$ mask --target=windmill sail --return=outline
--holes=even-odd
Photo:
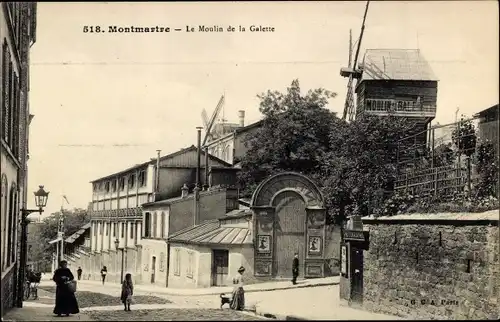
[[[224,95],[222,95],[210,119],[206,128],[205,136],[203,140],[202,146],[206,146],[205,145],[208,139],[211,134],[213,126],[224,104],[225,100],[225,99]]]
[[[359,75],[357,64],[361,45],[365,27],[365,23],[370,1],[367,1],[362,24],[361,29],[360,36],[358,40],[356,52],[354,56],[354,61],[351,67],[352,51],[352,37],[350,33],[349,56],[349,66],[348,70],[349,76],[349,80],[347,86],[347,93],[345,102],[344,107],[343,115],[343,119],[348,119],[349,121],[353,121],[356,113],[355,109],[354,94],[354,81]],[[341,75],[344,73],[341,71]]]

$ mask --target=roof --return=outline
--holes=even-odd
[[[184,197],[180,196],[174,197],[168,199],[149,202],[141,204],[141,206],[143,209],[145,208],[170,205],[177,202],[185,200],[188,200],[194,196],[194,192],[190,192],[189,194]],[[224,187],[219,188],[217,187],[213,187],[209,189],[211,190],[205,191],[200,191],[200,197],[208,195],[212,195],[214,194],[226,192],[228,189]]]
[[[135,169],[154,164],[157,162],[157,158],[153,158],[149,161],[139,164],[137,164],[124,170],[96,179],[90,182],[92,183],[120,175],[126,173]],[[197,146],[191,145],[190,147],[182,149],[176,152],[160,157],[160,162],[167,159],[172,158],[181,154],[195,150],[197,150]],[[214,156],[209,154],[210,158],[217,161],[230,167],[233,165],[225,161]],[[205,151],[201,150],[201,154],[204,155]]]
[[[363,59],[362,68],[363,71],[361,81],[366,80],[398,80],[433,81],[439,81],[427,61],[418,49],[367,49]]]
[[[490,107],[479,112],[474,115],[474,117],[480,117],[484,116],[488,114],[493,114],[498,115],[499,113],[499,104],[497,104],[495,105]]]
[[[81,235],[85,233],[86,230],[90,229],[91,225],[91,223],[88,223],[83,226],[76,232],[67,238],[65,240],[66,243],[72,243],[78,239]]]
[[[254,128],[261,126],[264,120],[260,120],[258,121],[243,127],[239,127],[237,128],[232,132],[222,135],[222,136],[212,140],[206,142],[205,146],[210,146],[216,143],[217,142],[234,135],[238,135],[246,132]]]
[[[248,209],[242,209],[238,210],[234,210],[228,213],[222,218],[208,221],[196,226],[187,228],[174,234],[168,238],[169,242],[174,242],[205,245],[212,245],[216,244],[221,245],[251,245],[253,242],[251,229],[244,227],[235,227],[221,226],[221,224],[226,218],[231,219],[237,218],[250,215],[251,211]]]

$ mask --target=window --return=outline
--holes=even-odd
[[[101,181],[99,184],[99,189],[98,187],[99,191],[102,191],[103,187],[103,183]]]
[[[116,237],[117,235],[118,224],[117,223],[113,223],[113,237]]]
[[[190,251],[189,253],[188,251],[188,263],[186,275],[188,278],[192,278],[193,277],[193,273],[194,257],[194,252]]]
[[[151,213],[147,212],[145,213],[144,228],[144,236],[146,237],[150,237]]]
[[[120,191],[123,191],[125,188],[125,178],[123,177],[122,176],[119,180],[119,187]]]
[[[133,239],[134,237],[135,224],[133,223],[131,224],[130,235],[130,239]]]
[[[116,192],[117,190],[117,184],[116,180],[113,180],[111,183],[111,188],[112,192]]]
[[[121,238],[124,238],[125,236],[125,223],[122,223],[121,226]]]
[[[140,187],[146,186],[146,171],[141,171],[139,175],[139,183]]]
[[[6,143],[8,143],[9,137],[9,128],[10,120],[9,122],[10,114],[9,116],[10,108],[9,85],[10,81],[9,78],[10,74],[9,71],[10,53],[8,45],[4,39],[3,48],[3,56],[2,73],[6,77],[3,77],[2,90],[3,101],[2,102],[2,124],[3,130],[1,134]]]
[[[175,249],[175,256],[174,271],[174,275],[179,276],[180,276],[181,263],[180,262],[181,258],[180,257],[180,249]]]
[[[153,217],[153,225],[151,237],[155,238],[156,237],[158,236],[157,231],[158,213],[155,213]]]
[[[105,185],[105,191],[108,193],[110,190],[110,182],[106,182]]]
[[[161,228],[160,236],[161,238],[165,238],[165,230],[166,220],[166,216],[164,212],[162,212],[161,215],[161,223],[160,228],[161,226],[160,230]]]
[[[130,189],[133,188],[134,188],[135,184],[135,174],[134,176],[133,174],[129,176],[128,183]]]
[[[98,185],[94,183],[93,186],[93,191],[97,191],[98,189]]]

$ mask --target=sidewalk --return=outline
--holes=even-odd
[[[282,320],[396,320],[401,319],[398,317],[374,313],[362,310],[355,309],[341,304],[339,297],[339,290],[337,286],[326,286],[328,287],[308,288],[283,291],[278,291],[270,293],[259,293],[257,297],[250,293],[245,299],[249,306],[254,306],[256,314],[266,317]]]
[[[245,285],[245,293],[262,292],[313,287],[335,285],[339,284],[339,276],[335,276],[331,277],[304,280],[298,281],[298,285],[294,285],[289,281],[276,281],[254,284]],[[154,285],[142,284],[133,285],[135,290],[141,292],[147,292],[166,295],[181,296],[194,296],[217,295],[224,293],[231,293],[233,289],[233,286],[225,287],[197,288],[185,289],[167,288]],[[109,289],[110,288],[121,289],[121,285],[114,283],[106,283],[104,287],[100,281],[94,281],[82,280],[77,283],[83,286],[91,286]],[[49,281],[42,281],[40,285],[53,285],[53,282]]]
[[[82,313],[76,315],[72,315],[63,318],[55,316],[53,313],[53,306],[32,305],[26,305],[26,301],[22,308],[14,308],[10,310],[3,316],[2,321],[61,321],[62,318],[65,321],[92,321],[89,316]]]

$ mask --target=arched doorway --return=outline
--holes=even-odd
[[[294,254],[298,253],[300,275],[306,277],[323,277],[325,262],[324,255],[325,227],[326,211],[322,195],[319,189],[310,179],[303,175],[291,172],[285,172],[271,177],[260,184],[254,192],[250,205],[253,212],[254,242],[254,271],[256,276],[282,278],[290,278],[292,274],[292,263]]]

